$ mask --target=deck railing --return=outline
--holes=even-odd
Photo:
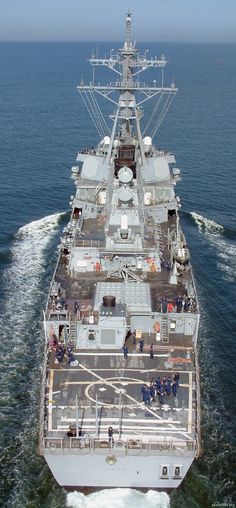
[[[196,449],[196,445],[195,441],[189,440],[149,441],[145,442],[140,439],[135,440],[131,439],[126,441],[120,440],[109,442],[109,439],[88,437],[85,436],[77,438],[71,437],[62,437],[54,438],[52,437],[44,438],[44,453],[102,453],[115,452],[126,455],[129,454],[160,455],[168,455],[183,456],[190,455],[192,456]]]
[[[200,383],[200,374],[198,358],[198,352],[199,351],[195,350],[195,357],[196,377],[196,429],[197,433],[196,448],[196,455],[197,457],[201,457],[202,453],[201,432],[201,404]]]
[[[43,366],[42,370],[41,387],[40,412],[39,419],[39,454],[42,455],[45,444],[44,443],[44,439],[43,435],[44,431],[45,415],[44,409],[46,408],[44,406],[45,396],[46,379],[47,375],[47,366],[48,348],[47,335],[45,317],[45,313],[44,315],[44,329],[45,341],[44,345]]]

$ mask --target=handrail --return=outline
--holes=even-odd
[[[200,397],[201,399],[200,390],[200,375],[198,357],[198,353],[196,347],[195,350],[195,356],[196,376],[196,403],[197,401],[196,410],[196,423],[197,435],[196,442],[197,440],[196,452],[196,456],[199,457],[202,455],[201,434],[201,402]]]
[[[43,441],[45,451],[51,450],[55,453],[55,449],[61,450],[68,450],[69,453],[75,450],[79,452],[84,451],[99,453],[104,453],[104,450],[110,450],[122,452],[127,454],[131,454],[139,451],[140,453],[147,452],[150,454],[156,454],[157,456],[161,454],[179,455],[183,455],[195,452],[197,444],[196,441],[192,441],[191,439],[187,440],[154,441],[150,440],[146,442],[139,438],[135,439],[122,440],[122,447],[119,446],[120,440],[111,443],[107,437],[101,438],[95,438],[87,435],[80,437],[69,437],[65,436],[65,438],[59,437],[45,437]]]
[[[39,420],[39,454],[41,455],[43,454],[44,436],[43,438],[44,429],[44,425],[45,413],[44,408],[45,390],[46,384],[47,368],[48,346],[48,342],[46,330],[45,314],[43,311],[44,323],[45,345],[44,344],[43,366],[42,372],[41,387],[40,411]]]

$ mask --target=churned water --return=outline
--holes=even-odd
[[[60,234],[69,217],[68,202],[74,190],[69,175],[78,149],[96,144],[99,140],[95,131],[81,104],[75,85],[82,79],[86,82],[92,78],[86,59],[97,44],[63,43],[0,43],[0,171],[1,175],[0,194],[0,335],[1,339],[0,400],[0,505],[5,507],[30,508],[44,507],[107,508],[168,508],[191,508],[221,506],[235,506],[235,434],[236,297],[236,232],[235,209],[236,196],[235,177],[236,143],[236,45],[148,44],[149,54],[159,55],[164,52],[170,62],[167,77],[168,85],[173,79],[180,90],[165,121],[155,137],[157,146],[174,150],[183,179],[176,189],[182,201],[181,219],[191,252],[191,256],[201,307],[201,323],[199,341],[201,372],[203,457],[194,464],[179,489],[170,495],[150,491],[146,494],[128,489],[106,490],[86,496],[80,493],[66,494],[56,483],[42,458],[37,455],[40,382],[43,346],[42,315],[50,279],[55,265]],[[100,44],[99,54],[107,53],[113,44]],[[146,79],[151,83],[157,77],[149,72]]]

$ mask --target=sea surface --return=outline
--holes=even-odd
[[[96,144],[100,140],[75,87],[81,81],[91,81],[92,75],[87,59],[93,52],[109,55],[109,47],[116,48],[116,44],[76,43],[0,43],[0,326],[0,506],[8,508],[61,508],[65,507],[86,508],[192,508],[236,505],[235,447],[236,427],[236,224],[235,216],[236,204],[236,45],[174,44],[160,43],[141,45],[142,49],[149,49],[148,55],[159,56],[164,52],[170,62],[166,76],[166,85],[174,80],[180,90],[155,138],[156,146],[173,150],[183,178],[176,190],[182,201],[181,219],[191,252],[191,257],[201,308],[201,323],[199,339],[201,374],[203,457],[194,463],[179,489],[170,495],[150,491],[146,494],[128,489],[114,489],[87,496],[77,493],[68,494],[57,485],[43,459],[37,455],[39,420],[40,381],[44,340],[42,326],[42,312],[46,301],[48,288],[55,264],[61,232],[69,218],[69,200],[74,191],[70,170],[79,149]],[[100,70],[96,81],[115,79]],[[152,84],[157,75],[148,71],[146,81]],[[105,106],[106,114],[113,111]]]

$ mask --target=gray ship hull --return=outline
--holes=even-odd
[[[87,455],[79,456],[76,454],[45,452],[45,458],[58,484],[65,488],[78,488],[79,490],[93,488],[97,489],[102,488],[112,488],[116,487],[144,489],[155,489],[159,490],[173,489],[178,487],[194,459],[194,456],[186,457],[171,457],[165,454],[161,457],[153,456],[142,457],[137,455],[127,457],[127,456],[116,455],[116,463],[111,465],[106,462],[107,454],[101,455]],[[161,478],[160,473],[163,464],[169,464],[169,477]],[[180,464],[182,465],[182,474],[181,478],[174,478],[174,468]]]

